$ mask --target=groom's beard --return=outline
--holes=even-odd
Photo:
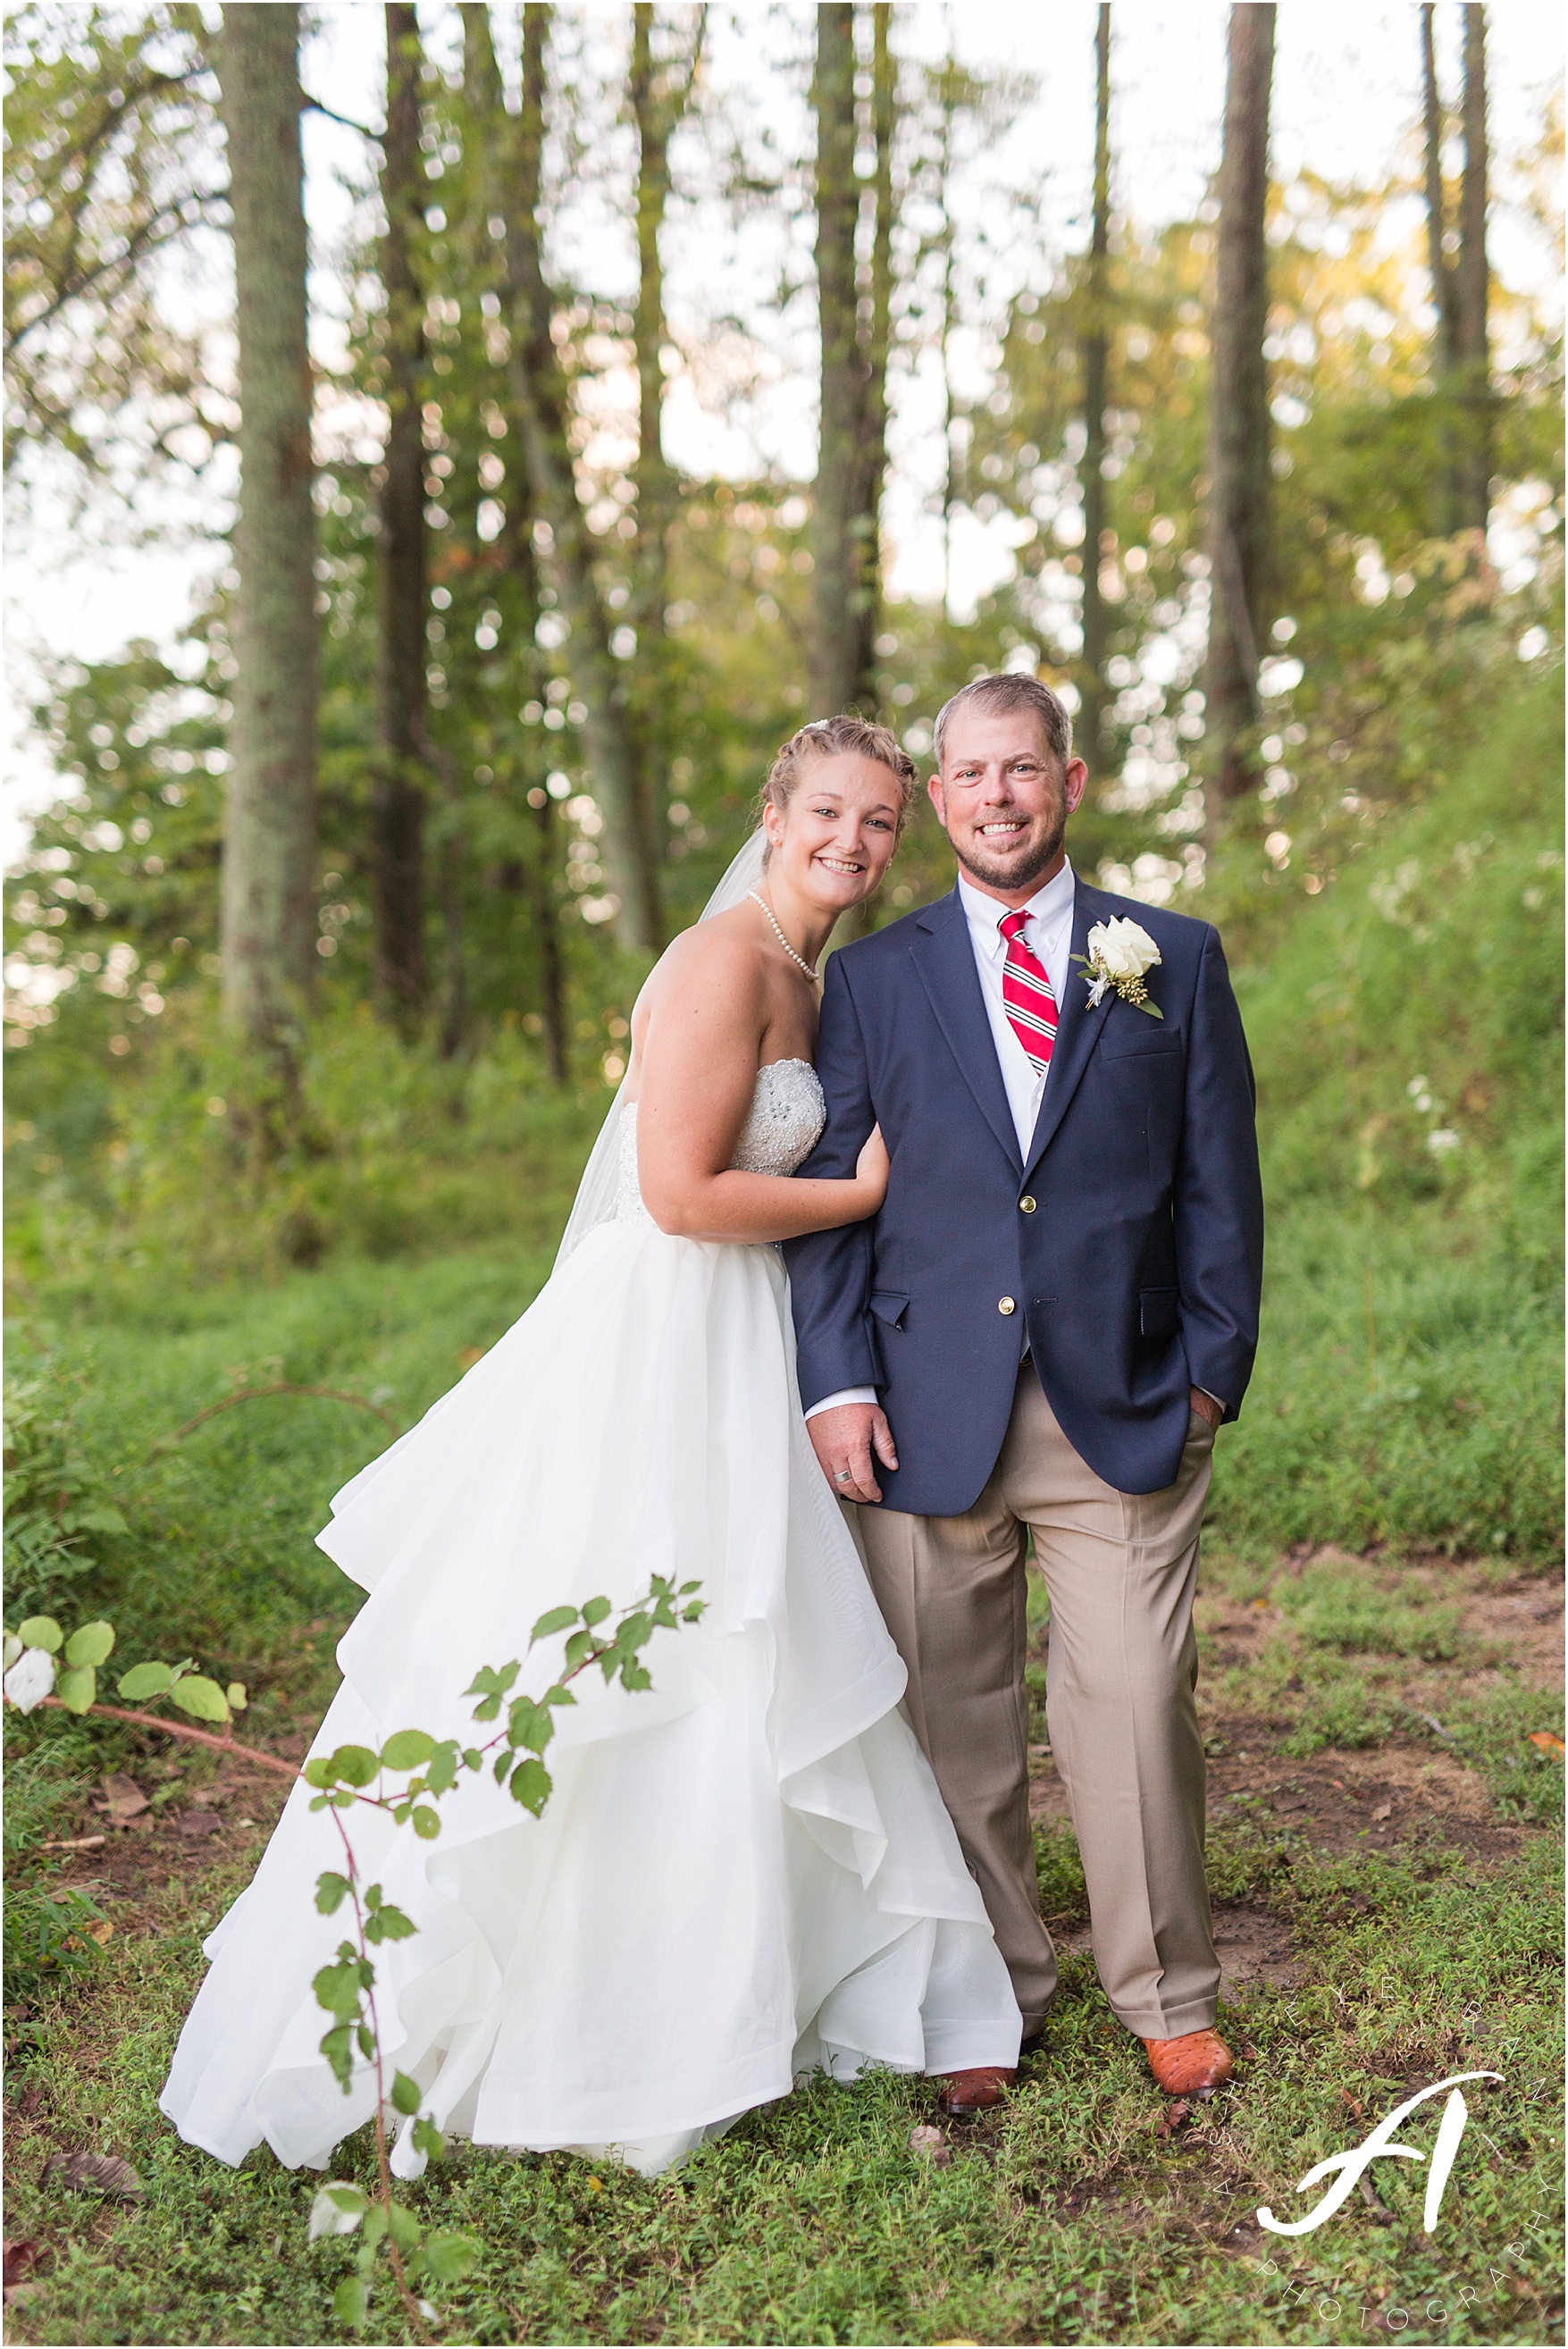
[[[982,845],[972,839],[951,842],[959,864],[974,879],[990,887],[1011,890],[1026,888],[1047,871],[1063,850],[1068,813],[1064,798],[1056,810],[1047,833],[1040,837],[1027,856],[1004,864],[986,858]]]

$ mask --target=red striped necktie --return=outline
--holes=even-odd
[[[1003,977],[1003,999],[1008,1021],[1037,1074],[1044,1075],[1051,1059],[1058,1017],[1057,1008],[1046,970],[1026,943],[1023,934],[1027,916],[1026,908],[1010,912],[998,925],[1007,947]]]

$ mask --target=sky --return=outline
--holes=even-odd
[[[1084,240],[1093,158],[1093,0],[905,1],[895,7],[894,46],[903,56],[935,64],[948,50],[971,69],[1026,76],[1033,85],[1007,132],[968,163],[959,193],[974,238],[1011,218],[983,264],[992,305]],[[713,339],[714,321],[728,315],[752,326],[749,342],[729,331],[720,347],[760,376],[758,392],[718,415],[695,376],[675,385],[665,425],[671,458],[696,473],[745,473],[763,460],[804,481],[814,471],[808,222],[763,218],[737,232],[714,202],[678,204],[665,245],[672,327],[690,347]],[[108,658],[134,636],[172,642],[200,584],[223,564],[217,536],[199,530],[167,546],[74,545],[68,534],[25,531],[6,571],[8,770],[0,853],[11,859],[26,845],[26,811],[49,796],[48,765],[21,721],[38,651]],[[1335,181],[1374,182],[1410,158],[1418,109],[1418,7],[1346,0],[1283,0],[1278,12],[1272,127],[1273,171],[1283,179],[1306,166]],[[1192,214],[1218,157],[1227,8],[1218,0],[1116,0],[1112,21],[1114,204],[1145,226]],[[771,131],[788,163],[810,157],[801,66],[811,36],[809,7],[750,5],[709,9],[707,75],[713,98],[747,139]],[[1561,11],[1529,0],[1494,0],[1487,12],[1493,150],[1501,160],[1532,143],[1563,59]],[[887,516],[894,593],[930,595],[940,580],[937,525],[925,508],[939,468],[934,379],[915,374],[899,399]],[[314,113],[305,119],[306,202],[319,269],[314,333],[324,357],[336,347],[333,265],[357,218],[352,186],[365,182],[366,146],[353,132]],[[304,87],[355,120],[378,120],[383,11],[376,0],[325,0],[302,61]],[[586,185],[566,227],[562,251],[609,299],[630,288],[633,254],[611,185]],[[1511,205],[1503,168],[1490,234],[1493,265],[1503,283],[1560,299],[1561,264]],[[954,603],[959,609],[1006,574],[1011,557],[1005,532],[968,522],[954,534]],[[607,1],[573,11],[589,67],[614,73],[631,9]],[[1459,5],[1439,6],[1439,75],[1457,96]],[[985,388],[989,336],[970,333],[958,356],[971,390]],[[217,270],[177,296],[221,317],[228,293]],[[804,292],[781,316],[758,296],[789,265]],[[452,11],[428,5],[420,13],[434,47],[451,41]],[[1390,206],[1387,234],[1403,241],[1416,222],[1409,206]],[[1034,208],[1040,228],[1017,235],[1018,205]],[[504,49],[508,9],[494,10]],[[217,501],[210,530],[224,527]]]

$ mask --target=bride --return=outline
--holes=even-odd
[[[420,1423],[340,1492],[319,1545],[370,1595],[337,1651],[345,1679],[312,1750],[381,1742],[404,1725],[471,1739],[468,1685],[477,1667],[523,1655],[541,1612],[603,1592],[627,1604],[658,1574],[702,1585],[699,1624],[653,1635],[651,1693],[579,1683],[549,1752],[556,1791],[537,1822],[483,1775],[447,1803],[440,1840],[426,1844],[363,1808],[352,1816],[356,1860],[419,1929],[376,1952],[384,2053],[418,2083],[436,2124],[488,2146],[611,2154],[654,2173],[817,2068],[849,2081],[866,2064],[938,2073],[1016,2062],[1021,2020],[981,1899],[900,1702],[906,1676],[800,1418],[786,1277],[774,1241],[865,1218],[882,1204],[889,1164],[874,1133],[850,1181],[795,1178],[825,1121],[816,1070],[817,964],[836,920],[883,878],[905,814],[914,768],[888,730],[842,717],[802,728],[774,761],[758,833],[703,917],[662,957],[635,1005],[627,1080],[589,1166],[553,1276],[528,1312]],[[342,1933],[313,1903],[316,1876],[342,1857],[334,1823],[296,1786],[253,1882],[205,1944],[212,1965],[183,2030],[160,2105],[185,2138],[235,2165],[264,2138],[285,2165],[317,2164],[374,2110],[368,2065],[344,2095],[317,2048],[325,2021],[311,1985]],[[407,2123],[393,2166],[418,2174]]]

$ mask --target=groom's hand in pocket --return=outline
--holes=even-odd
[[[875,1476],[873,1455],[889,1470],[899,1465],[889,1423],[883,1412],[873,1403],[846,1403],[815,1415],[806,1423],[816,1455],[832,1491],[840,1498],[861,1502],[880,1502],[882,1493]]]

